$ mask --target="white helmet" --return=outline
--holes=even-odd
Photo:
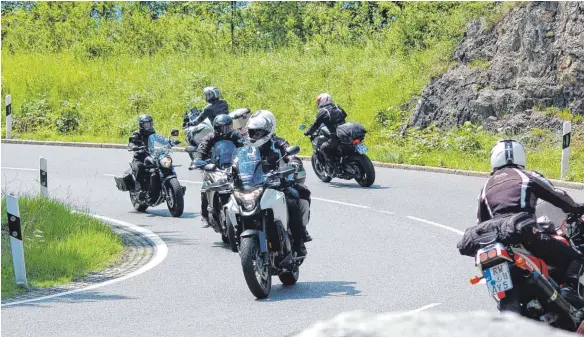
[[[211,102],[216,100],[220,98],[221,96],[219,89],[215,87],[205,87],[203,90],[203,94],[205,97],[206,101],[210,103]]]
[[[515,165],[520,167],[525,168],[526,164],[526,153],[523,145],[515,140],[501,140],[495,145],[491,151],[491,166],[493,170],[509,165]]]
[[[317,104],[317,108],[320,108],[329,104],[333,104],[333,99],[331,95],[327,93],[323,93],[318,96],[316,102]]]
[[[249,139],[250,144],[255,147],[259,147],[263,145],[269,141],[272,137],[275,131],[276,125],[276,119],[272,112],[265,110],[258,110],[252,114],[247,124],[247,131]]]

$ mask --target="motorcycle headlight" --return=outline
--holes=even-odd
[[[233,193],[235,198],[238,200],[245,210],[251,210],[255,208],[258,200],[263,193],[263,187],[260,187],[253,190],[247,191],[239,191],[235,190]]]
[[[167,156],[160,159],[160,165],[164,167],[165,168],[170,168],[172,164],[172,159],[169,157]]]

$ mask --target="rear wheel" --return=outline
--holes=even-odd
[[[148,205],[143,202],[140,202],[138,199],[138,195],[135,191],[131,191],[129,192],[131,201],[135,210],[139,212],[144,212],[147,210],[148,206]]]
[[[292,285],[296,284],[299,278],[299,267],[294,267],[292,271],[288,271],[280,274],[279,278],[283,285],[289,286]]]
[[[359,166],[361,170],[361,176],[354,179],[359,183],[360,186],[365,187],[369,187],[374,184],[375,178],[375,171],[374,166],[370,159],[365,155],[360,155],[358,159]]]
[[[315,173],[320,180],[326,183],[330,182],[333,179],[326,172],[324,165],[320,163],[320,160],[318,159],[316,154],[313,154],[311,160],[312,166]]]
[[[259,247],[258,238],[251,236],[253,237],[244,237],[241,241],[241,260],[244,276],[249,289],[256,298],[261,299],[267,298],[269,296],[271,289],[271,272],[269,266],[264,264]]]
[[[176,178],[172,178],[167,181],[166,191],[167,193],[167,198],[166,200],[168,208],[173,217],[179,217],[183,214],[184,208],[184,198],[183,191],[180,184]]]
[[[225,216],[225,223],[227,228],[227,232],[229,240],[230,247],[233,253],[234,252],[238,252],[238,248],[236,235],[235,232],[235,228],[232,224],[230,218],[227,216]]]

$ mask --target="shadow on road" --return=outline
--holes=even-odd
[[[169,209],[147,209],[146,214],[146,216],[151,217],[155,217],[155,216],[172,218],[172,216],[168,210]],[[196,212],[183,212],[182,216],[179,218],[194,218],[196,217],[200,214]],[[136,212],[134,213],[138,213],[140,212]]]
[[[346,281],[322,281],[320,282],[299,282],[295,285],[291,286],[274,286],[269,298],[265,300],[275,302],[279,301],[305,299],[311,299],[329,297],[360,296],[361,291],[355,288],[356,282]]]
[[[219,242],[214,242],[212,246],[210,247],[217,248],[222,248],[227,252],[235,254],[231,251],[230,245],[229,243],[225,243],[221,241],[217,241]]]
[[[196,245],[197,241],[195,238],[187,236],[183,233],[174,231],[157,231],[156,233],[166,244],[170,246],[175,245]]]
[[[124,296],[122,295],[105,294],[95,291],[82,291],[82,292],[71,294],[61,296],[37,302],[33,302],[21,304],[16,305],[2,308],[2,310],[10,310],[10,308],[23,307],[51,308],[53,304],[58,303],[79,303],[92,302],[112,300],[133,300],[138,298]]]
[[[379,190],[388,189],[391,187],[387,187],[378,185],[373,185],[370,187],[362,187],[356,183],[345,183],[335,182],[331,182],[330,181],[329,186],[335,188],[348,188],[352,189],[375,190]]]

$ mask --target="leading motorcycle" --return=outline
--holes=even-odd
[[[495,239],[490,242],[486,242],[483,248],[478,250],[475,257],[475,264],[482,275],[470,278],[471,284],[485,283],[491,296],[497,301],[500,310],[521,311],[517,313],[525,317],[567,330],[584,334],[582,323],[584,314],[581,310],[584,306],[583,293],[583,276],[580,274],[580,286],[577,290],[579,296],[570,296],[561,290],[555,280],[562,275],[557,275],[559,271],[531,253],[522,245],[504,245]],[[584,217],[580,214],[570,214],[558,228],[545,217],[538,218],[538,226],[557,240],[576,249],[581,248],[584,240]],[[500,301],[509,296],[520,302],[518,308],[516,301]]]
[[[299,268],[305,257],[300,257],[293,248],[294,244],[289,225],[289,219],[285,193],[285,189],[289,187],[297,168],[285,166],[267,173],[263,171],[261,156],[259,150],[253,147],[243,147],[236,150],[233,164],[234,190],[227,205],[228,223],[235,226],[239,240],[239,249],[244,277],[249,288],[253,295],[260,299],[268,297],[271,291],[271,277],[276,274],[284,285],[292,285],[296,283],[299,277]],[[296,155],[300,150],[298,145],[286,149],[286,156]]]
[[[140,198],[135,189],[136,178],[131,163],[129,170],[125,171],[123,175],[114,177],[118,190],[126,192],[129,192],[131,202],[136,210],[140,212],[145,212],[147,208],[157,206],[165,201],[169,210],[173,217],[179,217],[183,214],[184,206],[184,195],[186,191],[186,187],[179,184],[175,170],[175,166],[171,157],[172,147],[179,144],[177,140],[169,138],[168,139],[158,134],[149,135],[148,146],[139,146],[133,147],[128,151],[145,151],[147,156],[144,162],[145,168],[148,178],[141,188],[146,194],[144,198]],[[178,130],[172,130],[171,136],[178,136]]]

